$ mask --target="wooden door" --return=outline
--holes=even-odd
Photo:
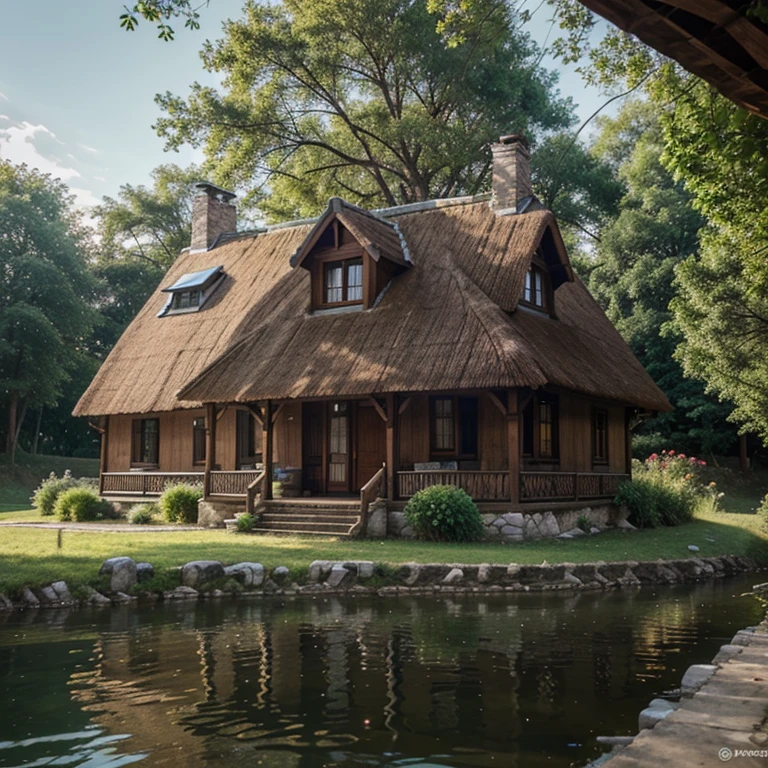
[[[358,404],[355,425],[356,449],[356,474],[355,491],[363,487],[382,466],[386,459],[386,432],[385,423],[372,404],[361,402]]]
[[[302,404],[302,417],[303,437],[302,441],[303,453],[302,467],[303,471],[303,490],[308,491],[313,495],[318,495],[324,493],[324,475],[323,471],[325,450],[325,409],[323,403],[312,402]]]
[[[327,455],[328,459],[327,488],[327,493],[346,493],[350,491],[350,410],[348,402],[341,402],[328,403],[327,422]]]

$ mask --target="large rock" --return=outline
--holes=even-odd
[[[385,500],[377,499],[370,505],[366,534],[370,538],[385,538],[387,534],[388,514]]]
[[[334,563],[326,582],[329,587],[334,588],[342,588],[350,585],[354,579],[354,575],[352,571],[344,567],[344,565],[340,563]]]
[[[362,580],[366,580],[372,578],[375,570],[373,561],[357,561],[358,578]]]
[[[235,579],[245,587],[257,587],[263,584],[265,576],[265,570],[263,565],[255,562],[242,562],[224,567],[224,574],[228,577]]]
[[[74,601],[65,581],[52,582],[51,587],[54,591],[62,604],[70,604]]]
[[[137,583],[137,570],[135,561],[131,558],[127,557],[115,557],[105,561],[100,568],[99,575],[110,577],[110,592],[126,592],[131,590]]]
[[[309,565],[308,582],[311,583],[317,583],[325,579],[330,572],[333,565],[333,561],[321,560],[315,560]]]
[[[106,606],[111,605],[111,600],[91,587],[87,586],[83,588],[87,596],[87,599],[90,604],[100,606]]]
[[[710,664],[697,664],[689,667],[682,679],[681,687],[683,696],[691,696],[703,686],[714,674],[717,670],[717,666]]]
[[[278,584],[282,585],[288,580],[290,573],[289,569],[285,566],[278,566],[273,570],[272,575],[272,579]]]
[[[462,569],[458,568],[452,568],[449,572],[444,578],[442,583],[446,585],[450,585],[457,584],[463,581],[464,575]]]
[[[25,586],[22,590],[21,595],[21,600],[25,607],[30,608],[36,608],[40,607],[40,601],[36,595],[32,591],[29,587]]]
[[[60,605],[61,601],[55,590],[50,586],[45,586],[39,590],[39,595],[42,605],[47,607]]]
[[[648,707],[640,712],[638,719],[638,730],[650,729],[654,728],[656,724],[670,715],[675,710],[671,708],[666,709],[653,707]]]
[[[0,593],[0,612],[5,611],[9,611],[13,609],[13,605],[10,601],[5,594]]]
[[[187,563],[182,567],[181,576],[182,585],[191,588],[197,588],[202,585],[219,578],[223,578],[225,574],[224,566],[219,561],[201,560]]]
[[[155,575],[155,571],[152,564],[145,562],[137,563],[136,570],[137,568],[137,579],[138,583],[143,583],[151,580]]]

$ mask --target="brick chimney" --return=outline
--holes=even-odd
[[[496,210],[517,209],[520,201],[524,198],[532,195],[530,163],[530,152],[527,140],[521,134],[512,134],[500,137],[499,142],[491,145],[493,163],[492,174],[492,192],[491,207]]]
[[[192,228],[191,251],[205,250],[210,247],[219,235],[228,232],[235,232],[237,228],[237,216],[236,207],[230,202],[235,198],[235,194],[207,182],[201,182],[194,185],[199,191],[193,200],[192,215]]]

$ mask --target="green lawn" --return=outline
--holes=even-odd
[[[760,520],[754,515],[718,513],[679,527],[625,533],[611,530],[598,536],[567,541],[551,540],[509,545],[493,544],[464,545],[401,541],[363,541],[306,537],[273,537],[229,534],[223,531],[161,532],[92,532],[64,531],[62,550],[57,550],[57,531],[31,528],[0,528],[0,591],[13,593],[25,584],[42,585],[61,578],[74,586],[95,581],[100,564],[109,557],[123,555],[150,562],[159,570],[179,565],[194,559],[211,559],[229,563],[247,560],[260,562],[269,567],[283,565],[300,572],[314,559],[369,559],[380,563],[397,564],[411,561],[454,563],[553,563],[680,558],[690,556],[687,546],[693,543],[700,548],[700,556],[727,554],[746,554],[762,558],[768,557],[768,535],[760,529]]]
[[[679,527],[625,533],[616,531],[568,541],[550,540],[520,544],[482,544],[464,545],[401,541],[366,541],[304,537],[271,537],[229,534],[222,531],[147,532],[143,531],[88,532],[64,531],[62,550],[57,549],[57,530],[0,527],[0,592],[15,593],[22,585],[40,586],[62,578],[73,586],[95,582],[101,562],[110,557],[124,555],[152,563],[159,571],[196,559],[212,559],[230,563],[246,560],[260,562],[269,567],[284,565],[299,573],[314,559],[369,559],[378,563],[397,564],[411,561],[453,563],[548,563],[630,560],[651,560],[692,556],[687,548],[691,543],[699,547],[701,556],[728,554],[748,555],[768,561],[768,533],[761,528],[761,519],[753,512],[766,488],[757,480],[750,485],[731,489],[723,500],[723,512],[699,516],[694,522]],[[97,472],[97,461],[44,457],[24,457],[22,468],[12,469],[0,462],[0,521],[53,522],[29,509],[30,484],[50,472],[71,468],[74,474],[91,475]]]

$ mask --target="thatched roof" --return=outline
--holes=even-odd
[[[553,216],[547,210],[499,217],[482,202],[410,213],[394,218],[410,254],[412,268],[394,278],[372,310],[337,314],[309,313],[309,273],[289,266],[289,258],[312,232],[309,225],[272,231],[230,242],[208,252],[182,255],[162,283],[167,286],[184,273],[221,263],[228,277],[198,314],[155,318],[164,300],[158,289],[118,343],[76,408],[76,415],[148,412],[198,406],[202,402],[245,402],[266,399],[364,395],[373,393],[553,385],[653,410],[668,410],[669,404],[581,283],[569,277],[555,291],[557,321],[517,307],[529,262],[544,237],[558,249],[559,235]],[[570,275],[570,266],[562,264],[562,274]]]
[[[683,67],[707,81],[725,96],[750,111],[768,118],[768,27],[756,12],[758,3],[754,0],[610,0],[580,0],[584,5],[650,46],[680,63]]]

